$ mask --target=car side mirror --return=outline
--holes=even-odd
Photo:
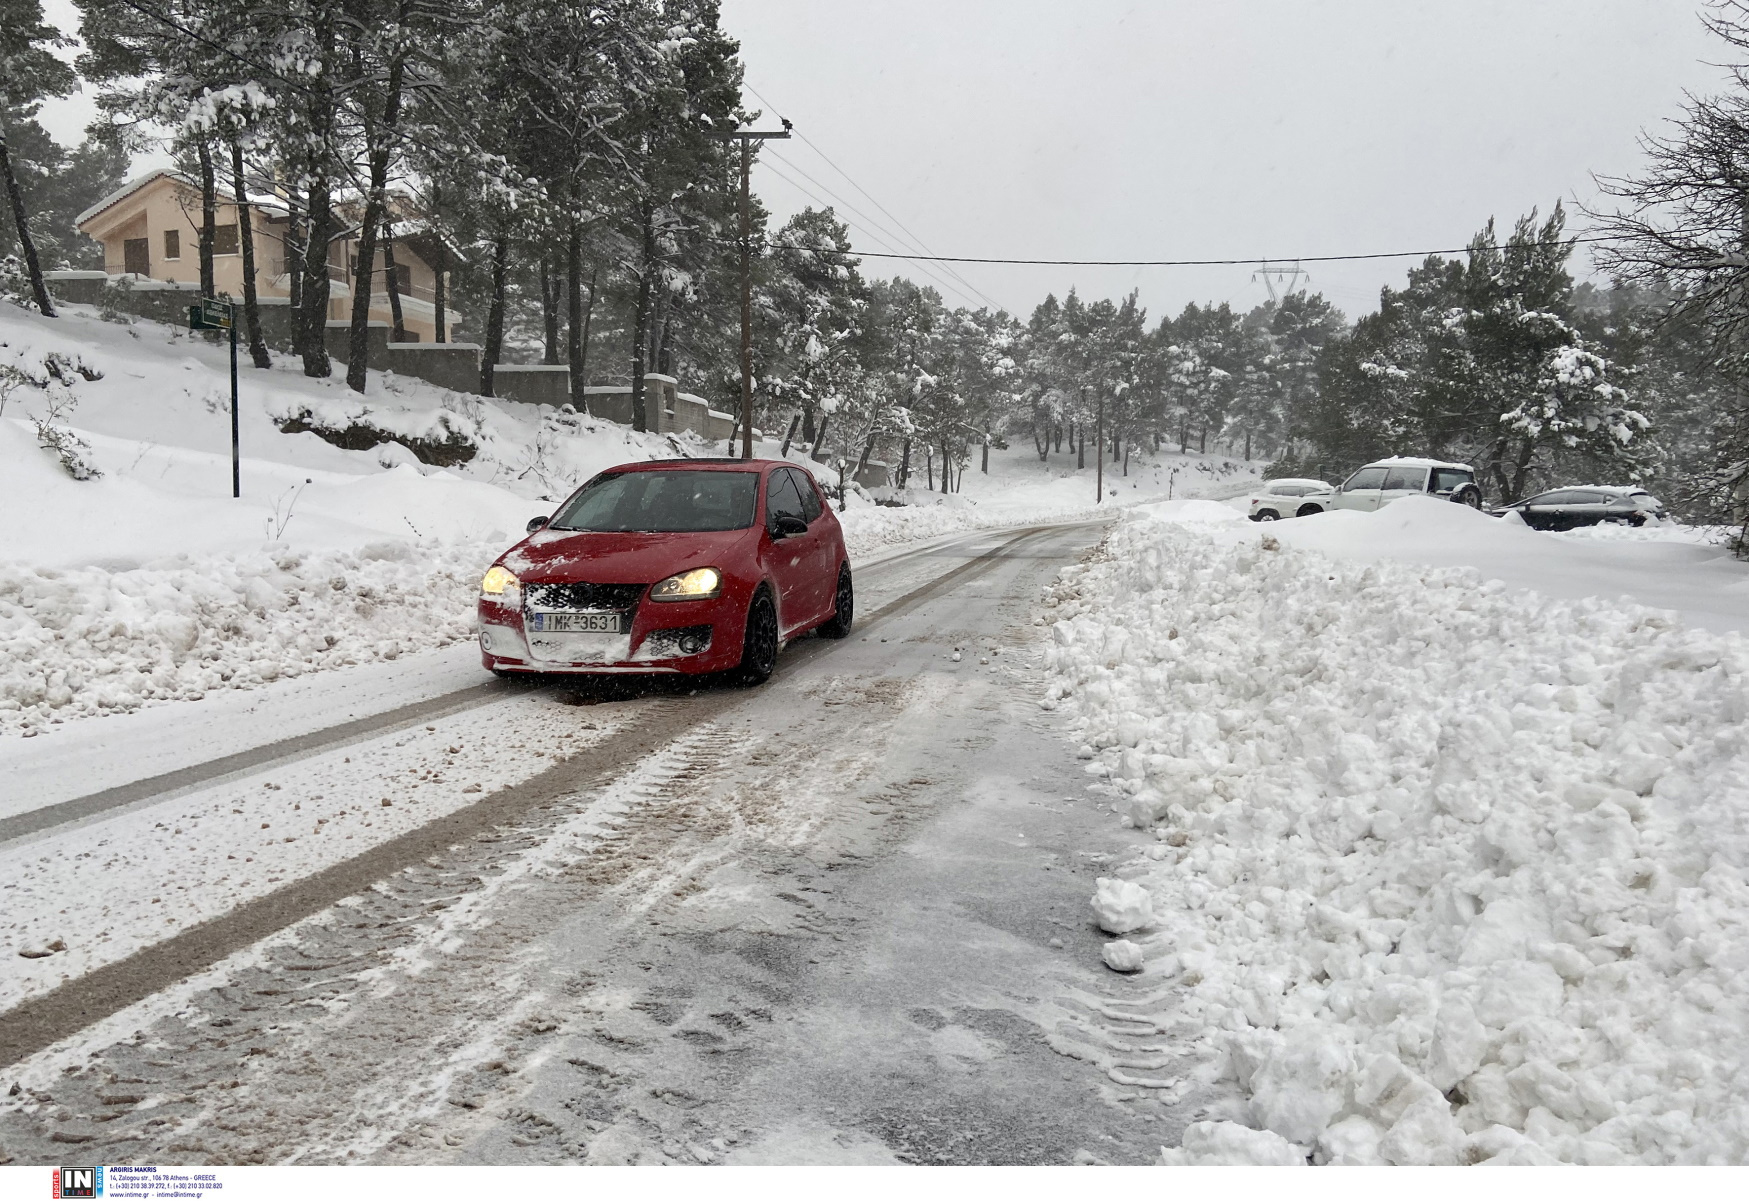
[[[551,518],[548,516],[537,516],[529,520],[526,526],[526,532],[532,533],[549,525]]]
[[[806,533],[808,528],[807,522],[801,518],[791,515],[780,515],[772,522],[771,531],[774,538],[783,538]]]

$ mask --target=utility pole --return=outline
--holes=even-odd
[[[1099,391],[1097,405],[1096,432],[1096,504],[1103,503],[1103,423],[1104,411],[1103,392]]]
[[[726,141],[739,141],[741,153],[740,172],[740,230],[741,252],[741,355],[742,389],[741,425],[742,429],[742,459],[753,458],[752,441],[753,401],[751,353],[751,240],[750,185],[751,147],[753,142],[774,139],[789,139],[792,123],[784,118],[782,132],[735,131],[731,132],[712,132],[711,137]]]

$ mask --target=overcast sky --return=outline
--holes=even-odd
[[[1595,195],[1590,175],[1634,170],[1637,133],[1675,114],[1685,89],[1714,90],[1723,72],[1698,60],[1724,56],[1700,26],[1692,0],[1525,0],[1489,2],[1159,0],[1140,4],[943,0],[860,0],[855,5],[791,0],[724,0],[724,26],[741,39],[748,84],[938,254],[998,257],[1127,259],[1280,257],[1463,246],[1484,222]],[[1259,304],[1268,294],[1248,268],[959,267],[976,290],[1024,316],[1047,291],[1116,297],[1136,287],[1155,318],[1192,300]],[[1400,281],[1408,261],[1311,266],[1311,284],[1352,315],[1375,308],[1378,286]],[[804,142],[776,143],[776,171],[800,169],[885,223],[887,219]],[[781,214],[812,202],[770,171],[757,173],[754,187]],[[850,214],[860,247],[876,249],[874,233]]]
[[[1701,30],[1693,0],[1537,0],[1413,3],[1406,0],[1161,0],[1139,4],[1006,0],[724,0],[723,25],[741,40],[748,84],[807,138],[778,144],[753,186],[781,217],[815,201],[777,171],[839,206],[860,249],[882,249],[883,236],[843,200],[892,231],[896,219],[937,254],[1029,258],[1270,258],[1462,246],[1484,221],[1595,196],[1590,174],[1634,171],[1637,133],[1677,113],[1684,89],[1716,89],[1722,49]],[[933,278],[920,267],[867,260],[865,271],[936,282],[951,303],[997,303],[1023,316],[1049,291],[1115,298],[1136,287],[1154,318],[1197,300],[1251,307],[1268,296],[1253,268],[958,267],[963,280]],[[1353,316],[1374,308],[1379,285],[1400,282],[1408,261],[1310,265],[1310,285]],[[91,108],[78,97],[44,114],[56,136],[75,140]],[[48,0],[51,18],[74,24],[69,0]],[[891,219],[829,164],[828,158],[892,214]]]

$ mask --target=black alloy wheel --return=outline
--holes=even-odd
[[[818,628],[819,635],[827,638],[842,639],[850,634],[854,613],[854,599],[851,572],[846,563],[840,567],[835,594],[835,607],[833,616]]]
[[[739,682],[750,687],[764,683],[773,673],[779,649],[779,632],[776,610],[769,592],[762,587],[756,594],[750,606],[747,619],[742,660],[738,672]]]

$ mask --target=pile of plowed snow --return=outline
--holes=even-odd
[[[1058,607],[1047,705],[1070,709],[1084,734],[1083,756],[1127,823],[1153,830],[1156,841],[1117,874],[1149,891],[1153,923],[1126,936],[1141,948],[1141,975],[1160,1008],[1160,1026],[1202,1047],[1204,1079],[1234,1079],[1248,1101],[1245,1122],[1196,1125],[1167,1162],[1492,1163],[1744,1163],[1749,1149],[1749,647],[1740,636],[1688,629],[1668,614],[1619,601],[1555,600],[1484,580],[1474,569],[1340,561],[1241,525],[1212,530],[1138,514],[1115,530],[1096,561],[1067,570],[1047,600]]]
[[[197,699],[218,688],[247,688],[316,670],[386,659],[472,637],[480,565],[495,556],[496,546],[472,544],[453,546],[384,542],[353,551],[281,552],[150,563],[136,570],[111,571],[101,567],[38,569],[0,561],[0,732],[23,730],[28,736],[48,722],[134,709],[149,701]]]

